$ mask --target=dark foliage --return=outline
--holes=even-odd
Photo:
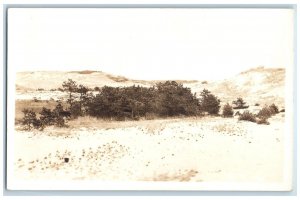
[[[211,94],[211,92],[205,89],[201,92],[200,97],[200,108],[202,112],[208,112],[209,114],[213,114],[215,115],[219,113],[220,105],[220,101],[215,95]]]
[[[279,111],[279,110],[277,106],[273,103],[272,105],[268,106],[267,105],[262,108],[258,113],[257,116],[258,118],[257,123],[260,124],[265,124],[269,125],[270,123],[266,120],[272,116],[280,112]]]
[[[279,110],[277,106],[274,104],[274,103],[270,105],[269,108],[272,114],[278,114],[279,112]]]
[[[55,122],[54,125],[58,127],[64,127],[65,125],[65,118],[62,114],[64,111],[63,106],[59,103],[52,112],[53,112]]]
[[[67,92],[69,97],[68,97],[67,101],[71,108],[73,104],[73,102],[74,102],[76,98],[74,94],[78,91],[78,87],[76,82],[71,79],[68,79],[68,81],[63,82],[62,86],[62,90],[66,92]]]
[[[224,105],[222,115],[225,117],[233,117],[234,112],[232,106],[231,107],[228,103]]]
[[[41,112],[40,113],[40,120],[44,128],[44,126],[54,125],[55,123],[55,116],[53,112],[51,110],[44,107],[43,107]]]
[[[200,105],[198,99],[197,99],[195,94],[192,94],[190,88],[183,87],[183,85],[178,83],[174,81],[168,81],[164,83],[158,83],[156,87],[157,89],[157,94],[155,99],[157,103],[157,113],[161,116],[171,116],[186,115],[184,116],[196,115],[199,111],[199,107]]]
[[[27,130],[31,130],[31,129],[36,127],[38,124],[38,120],[36,116],[36,113],[34,111],[26,109],[25,109],[21,112],[23,112],[24,116],[21,122],[22,122],[22,125],[24,125],[24,129]]]
[[[118,120],[133,119],[137,120],[141,117],[145,117],[150,115],[165,116],[176,116],[183,115],[188,116],[197,114],[199,110],[199,102],[195,95],[191,93],[190,89],[186,88],[174,81],[168,81],[164,83],[159,83],[154,87],[147,88],[138,86],[122,87],[124,88],[104,86],[98,95],[91,97],[87,104],[87,113],[92,116],[104,118],[113,118]]]
[[[238,99],[237,97],[237,100],[232,102],[235,106],[234,105],[233,109],[244,109],[249,107],[250,106],[246,106],[246,101],[245,103],[243,99],[239,97]]]
[[[257,115],[258,118],[270,118],[271,116],[276,114],[279,113],[279,110],[277,106],[273,103],[272,105],[268,106],[267,105],[262,108]]]
[[[263,107],[258,113],[257,116],[259,118],[270,118],[272,116],[272,112],[268,106]]]
[[[249,112],[250,111],[244,111],[239,117],[238,119],[241,120],[253,122],[256,122],[256,118],[254,114]]]

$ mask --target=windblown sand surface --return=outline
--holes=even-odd
[[[279,113],[268,120],[271,125],[259,125],[255,123],[243,121],[238,121],[237,116],[233,118],[211,117],[187,118],[176,118],[118,122],[98,120],[94,118],[85,117],[74,120],[68,122],[69,128],[48,127],[43,131],[23,131],[20,126],[16,125],[13,139],[13,163],[14,178],[18,180],[85,180],[130,181],[152,181],[227,182],[280,183],[284,181],[284,144],[286,139],[284,113]],[[284,86],[285,74],[285,69],[272,69],[256,68],[242,73],[232,78],[220,81],[190,81],[183,82],[184,86],[188,87],[199,96],[200,92],[205,88],[211,91],[221,99],[221,104],[230,103],[238,97],[242,97],[248,103],[250,112],[256,113],[265,105],[275,103],[280,109],[284,108],[285,96]],[[21,109],[30,104],[37,113],[39,108],[46,103],[50,107],[55,105],[55,100],[66,97],[65,93],[53,89],[60,87],[62,82],[69,78],[89,87],[116,86],[129,86],[135,84],[147,87],[156,83],[149,81],[136,81],[110,75],[100,72],[85,71],[83,72],[25,72],[17,74],[16,91],[16,121],[22,117]],[[36,102],[31,100],[35,97],[42,101]],[[38,87],[44,89],[38,91]]]
[[[236,119],[230,118],[226,119],[218,117],[210,117],[198,118],[157,120],[130,122],[104,122],[96,119],[84,118],[70,124],[70,128],[61,129],[49,127],[43,132],[36,131],[32,132],[16,131],[14,144],[15,148],[15,174],[18,179],[51,180],[104,180],[147,181],[193,181],[200,182],[223,181],[254,182],[261,183],[280,182],[283,178],[283,139],[284,115],[280,113],[270,119],[271,125],[259,125],[249,122],[240,122]],[[69,161],[65,162],[66,157]]]

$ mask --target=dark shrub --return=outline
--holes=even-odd
[[[156,86],[157,91],[155,97],[155,102],[157,106],[156,109],[159,115],[164,116],[177,116],[181,115],[188,116],[195,115],[198,113],[199,107],[199,102],[197,98],[196,99],[196,95],[191,92],[190,88],[185,87],[184,88],[182,84],[175,82],[177,81],[167,81],[163,83],[158,83]]]
[[[100,91],[100,88],[98,87],[94,87],[94,91]]]
[[[237,98],[237,100],[232,102],[235,106],[234,105],[233,109],[244,109],[249,107],[250,106],[246,106],[246,102],[243,102],[245,101],[241,98]]]
[[[285,112],[285,109],[281,109],[280,112]]]
[[[200,107],[201,111],[206,112],[208,112],[210,114],[217,114],[219,113],[220,105],[220,101],[215,95],[211,94],[211,92],[205,89],[201,92],[200,97],[201,95],[200,102]]]
[[[253,122],[257,122],[256,121],[255,115],[251,113],[248,111],[244,111],[239,117],[238,119],[241,120]]]
[[[149,88],[137,86],[123,87],[124,88],[104,86],[96,96],[91,95],[86,102],[86,113],[92,116],[103,118],[108,118],[120,120],[130,119],[137,120],[142,117],[146,117],[148,113],[154,114],[158,116],[178,116],[182,115],[187,116],[197,115],[199,111],[199,100],[197,99],[195,94],[192,94],[190,89],[174,81],[168,81],[163,83],[159,83],[155,86]]]
[[[258,111],[257,117],[262,119],[263,118],[270,118],[272,116],[272,112],[268,106],[263,107],[259,112]]]
[[[59,102],[53,111],[54,121],[54,125],[59,127],[63,127],[66,126],[64,116],[61,115],[62,111],[63,113],[64,111],[63,107]]]
[[[232,105],[231,107],[228,103],[224,105],[222,115],[225,117],[232,117],[234,112],[233,111]]]
[[[73,104],[73,101],[74,103],[76,98],[75,96],[75,92],[76,94],[78,90],[78,86],[76,82],[71,79],[68,79],[68,81],[63,82],[62,87],[63,91],[67,92],[68,94],[67,102],[71,108]]]
[[[271,112],[274,116],[274,114],[278,114],[279,112],[279,110],[277,106],[273,103],[273,104],[269,106],[270,113]]]
[[[43,126],[45,126],[54,125],[55,121],[55,116],[53,112],[51,110],[44,107],[43,107],[41,112],[39,113],[40,115],[40,120]]]
[[[70,111],[71,117],[75,119],[79,117],[80,116],[82,116],[81,104],[78,102],[74,102],[70,108]]]
[[[255,106],[260,106],[260,104],[259,103],[255,103]]]
[[[34,111],[26,109],[22,110],[22,111],[24,115],[21,121],[22,125],[24,125],[24,129],[26,130],[30,130],[35,127],[37,126],[38,122],[37,123],[38,119],[36,117],[36,113]]]

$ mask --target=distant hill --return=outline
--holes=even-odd
[[[240,73],[233,77],[224,80],[218,81],[188,80],[184,81],[177,81],[183,83],[183,86],[190,87],[192,91],[199,95],[201,91],[205,88],[209,90],[220,98],[223,103],[229,102],[230,103],[238,97],[241,97],[252,106],[256,103],[265,104],[275,103],[283,107],[284,106],[285,68],[268,68],[258,67]],[[47,71],[25,72],[21,72],[17,73],[16,86],[17,91],[23,92],[26,90],[37,90],[38,88],[42,88],[46,90],[61,88],[62,83],[68,79],[72,79],[78,83],[93,88],[97,86],[101,87],[105,85],[116,87],[138,85],[147,87],[151,86],[160,81],[132,80],[122,76],[117,76],[99,71],[92,71],[87,70],[83,71],[73,71],[69,72],[63,71]]]
[[[221,99],[223,103],[230,103],[238,97],[242,97],[247,102],[251,105],[258,103],[262,105],[267,104],[275,103],[280,106],[284,107],[285,89],[285,68],[268,68],[258,67],[240,73],[235,76],[221,81],[216,81],[206,83],[208,84],[203,84],[197,83],[190,87],[194,89],[195,93],[205,88],[211,91],[215,94]]]

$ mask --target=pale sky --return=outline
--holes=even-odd
[[[8,68],[18,71],[36,71],[59,70],[69,71],[82,70],[97,70],[136,79],[197,79],[201,80],[220,79],[232,76],[247,69],[258,66],[275,67],[288,67],[292,65],[293,59],[293,11],[288,9],[105,9],[9,9],[8,18]]]

